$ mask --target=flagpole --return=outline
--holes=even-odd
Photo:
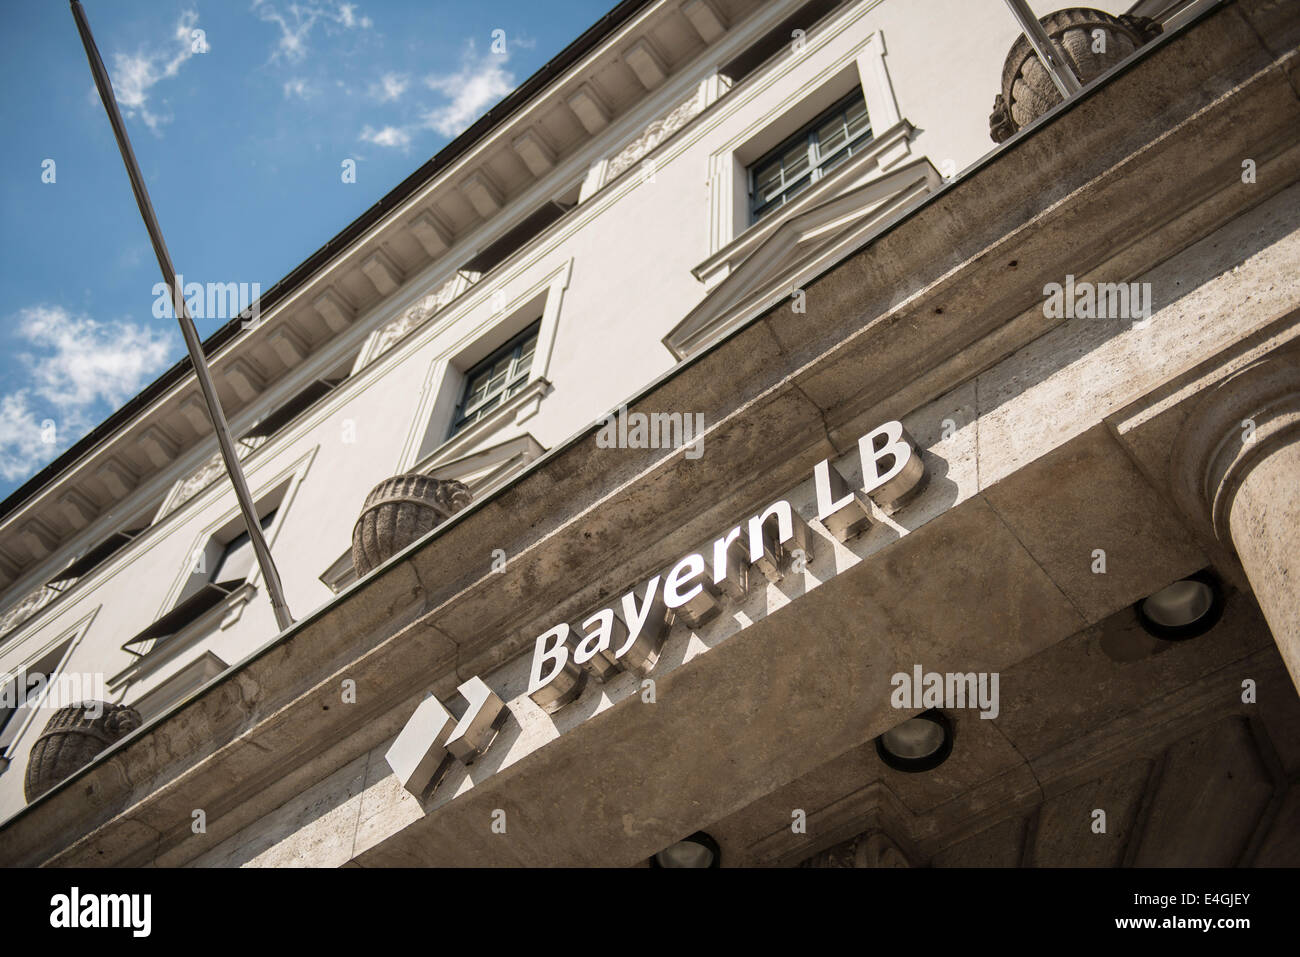
[[[79,0],[71,0],[71,7],[100,97],[104,104],[129,176],[136,201],[150,236],[163,277],[171,291],[176,314],[218,442],[225,467],[233,485],[238,502],[269,596],[278,626],[282,631],[293,624],[279,577],[237,457],[226,419],[210,377],[196,329],[189,313],[167,248],[112,90],[111,82],[95,43]]]

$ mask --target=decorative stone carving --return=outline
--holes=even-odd
[[[359,577],[364,575],[444,521],[454,513],[470,504],[472,497],[465,484],[454,480],[440,480],[416,473],[405,473],[385,480],[375,487],[367,497],[353,531],[353,563]]]
[[[175,511],[225,474],[224,462],[218,450],[193,473],[182,481],[167,504],[165,512],[158,516],[157,520]],[[267,436],[253,436],[239,439],[235,443],[236,454],[241,461],[251,452],[266,442]]]
[[[140,727],[143,722],[139,713],[129,706],[96,702],[73,705],[58,709],[31,748],[24,781],[24,795],[30,803],[90,762],[94,757],[120,739]],[[97,712],[99,717],[92,717],[91,712]]]
[[[611,181],[623,171],[632,166],[702,111],[703,107],[703,98],[698,89],[691,97],[671,111],[667,116],[650,124],[639,136],[612,159],[609,164],[606,181]]]
[[[910,864],[906,857],[891,838],[882,831],[873,830],[829,848],[802,862],[799,866],[810,868],[909,868]]]
[[[182,481],[173,497],[169,511],[173,511],[185,502],[192,498],[224,472],[224,468],[220,452],[214,454],[200,466],[198,470]]]
[[[1126,14],[1117,17],[1091,8],[1066,8],[1039,19],[1045,31],[1072,66],[1081,84],[1085,84],[1128,57],[1138,48],[1162,32],[1160,24],[1148,18]],[[997,95],[990,119],[990,136],[1000,144],[1060,103],[1063,97],[1024,34],[1020,34],[1007,56],[1002,73],[1002,92]]]
[[[465,275],[458,274],[446,282],[437,291],[425,296],[408,308],[397,318],[382,328],[377,338],[368,361],[373,361],[385,352],[408,333],[426,321],[449,304],[473,284]]]
[[[16,604],[10,607],[0,618],[0,635],[4,635],[13,630],[32,617],[59,594],[54,590],[43,585],[27,595]]]

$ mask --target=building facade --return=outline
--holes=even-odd
[[[0,667],[10,678],[0,735],[0,859],[9,864],[234,865],[1272,865],[1300,863],[1300,312],[1300,10],[1273,0],[1032,7],[1085,88],[1063,99],[1002,0],[625,0],[547,66],[205,345],[296,623],[279,633],[192,375],[178,366],[8,499],[0,517]]]

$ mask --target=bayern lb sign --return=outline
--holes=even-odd
[[[779,582],[793,563],[812,561],[815,534],[787,500],[781,499],[724,533],[703,550],[684,556],[664,574],[652,577],[640,591],[631,588],[618,602],[571,621],[558,622],[535,638],[527,695],[542,709],[551,714],[580,697],[590,677],[604,683],[625,670],[646,676],[658,662],[660,650],[673,624],[680,622],[697,629],[720,613],[725,601],[743,599],[755,582]],[[899,421],[890,421],[858,439],[863,484],[854,489],[828,459],[818,463],[813,472],[818,524],[840,542],[859,532],[872,521],[871,503],[890,512],[921,488],[926,474],[918,448]],[[459,721],[432,695],[427,695],[388,751],[387,761],[405,788],[419,798],[428,794],[453,760],[468,765],[489,747],[508,714],[505,703],[476,675],[457,688],[469,706]]]

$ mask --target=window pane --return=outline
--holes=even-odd
[[[815,172],[824,173],[838,166],[871,138],[865,101],[859,89],[852,96],[843,100],[829,113],[816,118],[800,133],[750,167],[752,186],[752,216],[755,220],[784,205],[811,185]]]
[[[468,379],[467,386],[466,395],[469,400],[473,400],[482,396],[485,391],[489,378],[490,369],[472,376]]]
[[[516,371],[522,370],[526,373],[530,369],[536,348],[537,340],[535,335],[523,344],[520,354],[515,364]]]
[[[212,583],[228,587],[240,584],[247,578],[253,567],[255,557],[248,531],[244,530],[231,540],[225,547],[209,579]],[[261,518],[259,523],[264,533],[269,529],[274,520],[277,509],[272,509]]]
[[[847,137],[842,117],[837,115],[822,125],[817,132],[819,157],[824,158],[831,156],[840,150],[847,141]]]
[[[488,381],[486,390],[489,395],[499,391],[505,383],[509,370],[508,362],[504,364],[493,369],[492,378]]]
[[[810,175],[806,175],[798,182],[793,184],[785,191],[784,200],[788,202],[792,198],[800,193],[812,183]]]
[[[851,151],[847,150],[841,150],[824,161],[820,167],[824,172],[828,172],[836,167],[849,157]]]
[[[847,110],[847,126],[849,137],[854,138],[869,130],[868,117],[865,104],[862,100],[857,100],[850,104]]]
[[[808,143],[804,141],[791,148],[782,158],[782,164],[784,172],[784,182],[788,184],[802,175],[809,171]]]
[[[532,331],[525,338],[513,340],[466,374],[466,388],[452,434],[469,424],[478,420],[500,405],[504,400],[517,393],[527,383],[537,345],[538,331]],[[539,329],[535,323],[533,330]]]
[[[781,164],[779,160],[758,168],[754,175],[755,191],[755,196],[765,196],[775,188],[779,188],[781,181]]]

